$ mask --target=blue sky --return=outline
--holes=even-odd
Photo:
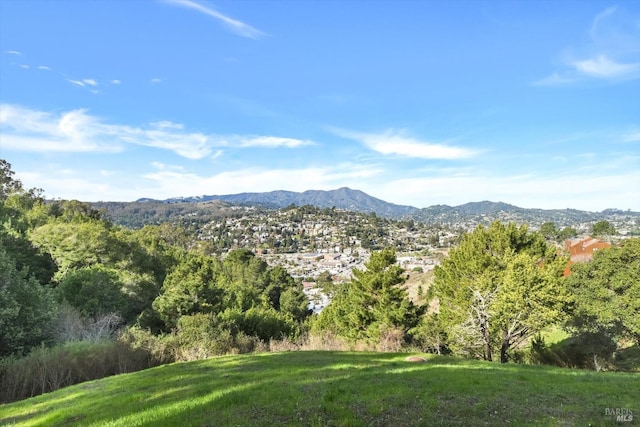
[[[120,1],[0,0],[0,153],[27,187],[43,187],[46,197],[112,201],[279,190],[335,189],[346,185],[393,203],[422,207],[484,200],[501,201],[525,207],[597,210],[612,208],[640,210],[640,1],[584,1],[275,1],[154,0]]]

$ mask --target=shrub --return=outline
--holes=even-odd
[[[445,328],[441,323],[437,314],[433,313],[423,316],[417,326],[409,331],[412,344],[416,346],[422,351],[439,354],[448,354],[450,352],[447,346],[447,336]]]
[[[607,369],[612,359],[617,346],[615,342],[606,334],[593,332],[587,332],[569,338],[558,343],[547,346],[542,338],[538,336],[533,339],[530,354],[530,359],[533,364],[544,364],[572,368],[580,368],[598,370]]]
[[[149,366],[155,366],[170,363],[176,361],[176,351],[178,346],[176,336],[171,334],[155,335],[151,332],[137,327],[131,327],[123,330],[118,339],[119,341],[133,350],[142,350],[147,356]]]
[[[404,341],[405,334],[403,330],[397,327],[390,326],[386,325],[380,325],[380,340],[378,346],[379,351],[384,352],[396,352],[400,351],[404,344],[405,340]]]
[[[178,321],[176,337],[176,360],[199,360],[217,355],[247,353],[259,350],[266,350],[267,346],[257,336],[246,333],[244,329],[246,325],[246,319],[253,320],[253,316],[248,315],[245,319],[243,312],[230,311],[225,313],[225,320],[211,313],[182,316]],[[234,313],[238,315],[231,316],[230,313]]]
[[[85,381],[97,379],[117,374],[141,370],[151,366],[149,357],[144,350],[131,348],[125,343],[112,340],[105,340],[97,342],[70,342],[53,348],[41,347],[34,350],[26,356],[21,358],[7,358],[0,361],[0,403],[4,403],[27,398]]]
[[[299,329],[293,320],[283,313],[270,308],[253,307],[245,311],[234,309],[226,310],[219,316],[224,329],[228,329],[235,334],[242,332],[248,335],[257,337],[259,339],[266,342],[273,338],[292,337],[297,335]]]
[[[123,323],[123,318],[114,313],[103,314],[95,318],[84,318],[77,309],[67,304],[62,304],[58,310],[58,314],[53,326],[53,332],[54,338],[57,342],[62,343],[73,341],[81,341],[96,342],[116,338],[120,327]]]

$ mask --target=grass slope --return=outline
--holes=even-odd
[[[640,378],[637,374],[582,371],[539,366],[503,365],[446,357],[428,356],[427,363],[412,363],[405,361],[406,354],[322,352],[289,352],[219,357],[203,361],[167,365],[136,373],[117,376],[81,384],[23,401],[0,406],[0,425],[42,425],[123,426],[160,425],[174,426],[281,425],[341,426],[536,425],[620,425],[606,408],[630,409],[635,419],[625,425],[635,425],[640,415]]]

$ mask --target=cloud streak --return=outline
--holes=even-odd
[[[477,155],[478,151],[468,149],[439,143],[426,142],[404,136],[399,132],[392,130],[387,131],[381,134],[377,134],[354,132],[338,130],[335,132],[342,137],[358,141],[369,148],[384,155],[393,155],[403,157],[430,159],[439,159],[452,160],[469,158]]]
[[[273,136],[212,135],[186,131],[182,124],[166,121],[154,122],[145,127],[135,127],[126,125],[108,124],[97,117],[92,116],[85,110],[75,110],[57,114],[33,110],[10,104],[0,104],[0,129],[3,135],[3,148],[16,151],[47,152],[114,152],[123,151],[128,145],[136,145],[171,151],[182,157],[194,160],[210,157],[218,157],[223,153],[218,148],[249,148],[253,147],[274,148],[295,148],[314,144],[313,141]],[[78,82],[87,85],[85,81]]]
[[[592,25],[590,31],[590,35],[592,39],[595,39],[597,36],[598,29],[600,22],[606,18],[614,13],[617,9],[617,7],[609,7],[602,12],[596,15],[596,16],[593,20]]]
[[[245,147],[257,147],[272,148],[281,147],[294,148],[303,146],[314,145],[313,141],[307,140],[303,140],[291,138],[285,138],[269,136],[245,137],[240,136],[236,138],[239,142],[236,146]]]
[[[101,92],[95,88],[99,86],[99,82],[93,78],[82,78],[84,79],[71,78],[61,73],[55,73],[74,86],[80,88],[85,88],[90,92],[95,94]],[[27,64],[13,64],[26,70],[35,69],[42,71],[54,71],[49,65],[40,65],[34,66]],[[12,50],[4,52],[7,54],[18,56],[25,56],[22,52]],[[112,79],[107,83],[111,85],[118,85],[122,82],[117,79]],[[151,83],[158,83],[162,81],[159,79],[153,79]]]
[[[101,124],[83,110],[74,110],[57,115],[48,113],[31,110],[17,106],[2,104],[0,108],[0,130],[2,134],[2,145],[4,149],[19,151],[40,152],[118,152],[122,150],[121,144],[106,140],[101,133]]]
[[[640,44],[640,28],[636,23],[625,27],[625,22],[628,18],[618,11],[618,7],[610,7],[601,12],[594,17],[589,32],[589,39],[579,50],[584,52],[579,54],[566,55],[563,61],[563,69],[533,83],[538,86],[557,86],[570,84],[583,81],[594,80],[618,82],[640,78],[640,64],[637,60],[638,48]]]
[[[229,17],[206,5],[190,0],[164,0],[164,2],[173,5],[194,10],[214,18],[220,22],[232,32],[242,37],[254,39],[259,39],[267,35],[263,32],[243,22]]]
[[[596,56],[597,57],[575,62],[572,65],[577,71],[585,75],[597,78],[603,78],[607,79],[614,78],[633,78],[640,77],[640,63],[628,63],[628,64],[616,62],[603,55]]]

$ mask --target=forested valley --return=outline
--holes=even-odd
[[[493,222],[446,241],[451,248],[434,271],[431,284],[419,301],[409,297],[405,284],[410,273],[397,262],[399,247],[390,244],[382,227],[364,228],[358,240],[367,242],[372,251],[362,268],[354,268],[351,279],[327,289],[332,302],[319,314],[312,313],[300,276],[295,278],[281,265],[270,265],[252,249],[241,246],[224,253],[211,244],[186,237],[190,234],[175,224],[164,223],[132,229],[116,225],[88,204],[76,201],[46,200],[43,190],[27,189],[16,179],[9,163],[0,159],[0,402],[18,400],[86,380],[139,370],[169,362],[195,360],[223,354],[306,349],[401,351],[409,350],[516,363],[536,363],[594,369],[637,371],[640,367],[640,238],[632,237],[616,241],[611,248],[598,251],[591,262],[572,265],[570,275],[564,275],[569,257],[552,242],[557,238],[515,223]],[[562,334],[562,340],[549,344],[552,334]],[[261,249],[278,252],[270,241]],[[287,251],[295,240],[290,238],[280,251]],[[368,217],[375,224],[387,220]],[[404,228],[419,226],[410,221]]]

